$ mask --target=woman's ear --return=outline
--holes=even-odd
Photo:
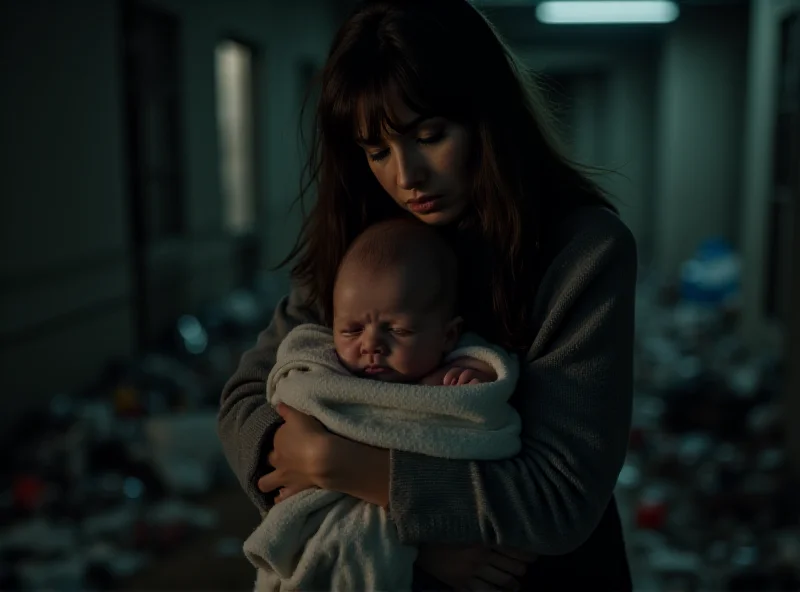
[[[445,344],[444,342],[445,353],[448,353],[454,349],[458,341],[461,336],[463,324],[463,319],[460,317],[456,317],[448,322],[445,328]]]

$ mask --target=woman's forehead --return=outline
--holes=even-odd
[[[397,122],[384,121],[379,134],[371,133],[367,121],[363,119],[356,134],[357,143],[369,145],[385,137],[399,136],[407,134],[415,130],[421,124],[429,118],[428,116],[412,113],[407,120],[401,120]]]
[[[364,96],[359,102],[356,110],[355,133],[357,141],[364,143],[382,138],[387,135],[408,133],[427,117],[413,109],[402,99],[398,91],[389,91],[380,103],[370,100]]]

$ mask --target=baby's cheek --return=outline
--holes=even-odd
[[[357,350],[349,342],[348,344],[343,344],[337,348],[337,352],[340,359],[346,366],[356,366],[358,361]]]
[[[394,348],[392,354],[393,361],[396,366],[406,368],[410,370],[414,368],[418,363],[418,359],[417,350],[410,344],[403,344],[403,346]]]
[[[441,353],[439,349],[431,346],[428,340],[417,340],[409,350],[407,354],[408,358],[408,362],[418,368],[432,369],[438,366],[441,358]]]

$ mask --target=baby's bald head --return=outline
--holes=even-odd
[[[461,319],[455,315],[456,299],[457,259],[446,241],[432,228],[416,220],[393,220],[373,225],[355,239],[340,265],[334,287],[333,302],[334,345],[339,359],[350,371],[392,382],[416,382],[439,367],[444,356],[454,348],[460,334]]]
[[[452,248],[432,227],[415,220],[399,219],[381,222],[371,226],[355,239],[341,262],[334,289],[334,302],[343,285],[359,284],[359,289],[369,289],[370,278],[384,277],[388,274],[395,274],[401,293],[396,295],[408,306],[430,309],[439,307],[449,319],[455,314],[456,302],[457,260]]]

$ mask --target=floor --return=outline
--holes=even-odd
[[[216,512],[218,517],[217,527],[200,535],[130,579],[121,586],[120,590],[146,592],[180,591],[203,592],[208,591],[220,592],[253,590],[254,571],[241,552],[241,544],[259,520],[258,513],[244,493],[237,488],[213,494],[201,501],[203,505]]]

